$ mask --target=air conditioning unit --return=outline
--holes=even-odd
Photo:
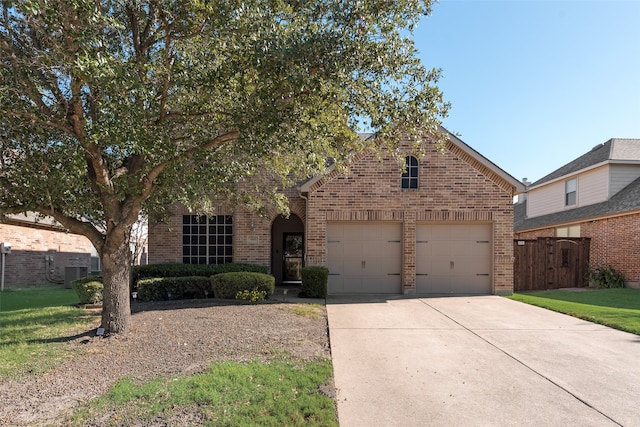
[[[78,279],[88,276],[88,267],[84,266],[85,267],[73,266],[71,267],[65,267],[65,279],[64,281],[66,289],[71,287],[71,282]]]

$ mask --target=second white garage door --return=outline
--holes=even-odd
[[[327,227],[327,263],[330,273],[328,287],[328,294],[353,293],[390,293],[397,294],[401,292],[401,224],[393,222],[328,222]]]
[[[492,289],[491,273],[492,263],[491,225],[487,224],[417,224],[416,251],[416,293],[453,294],[490,294]]]

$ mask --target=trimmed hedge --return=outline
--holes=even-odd
[[[87,277],[72,281],[70,284],[72,288],[77,294],[81,304],[93,304],[102,302],[103,298],[103,285],[101,276],[87,276]]]
[[[325,298],[327,293],[327,287],[329,271],[326,267],[320,266],[308,266],[302,268],[301,277],[302,275],[301,295],[309,298]]]
[[[154,301],[203,298],[212,297],[211,284],[209,277],[192,276],[190,277],[177,277],[155,278],[142,279],[138,282],[137,291],[137,296],[140,301]]]
[[[190,264],[169,263],[165,264],[157,264],[139,265],[133,267],[132,276],[134,291],[139,280],[147,278],[188,277],[200,276],[203,277],[209,277],[220,273],[245,271],[262,273],[266,274],[268,271],[268,267],[253,264],[237,263],[231,263],[215,265],[216,264]]]
[[[216,298],[230,299],[234,299],[239,292],[256,290],[266,292],[266,296],[273,295],[275,288],[275,278],[268,274],[252,272],[230,272],[228,273],[222,273],[215,275],[210,278],[211,287]]]

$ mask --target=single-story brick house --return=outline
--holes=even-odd
[[[5,242],[11,246],[11,253],[5,255],[4,278],[5,289],[52,283],[64,283],[68,285],[70,281],[99,269],[99,261],[91,243],[86,237],[68,232],[51,218],[38,218],[33,212],[25,215],[9,215],[0,225],[0,242]]]
[[[366,152],[358,154],[350,161],[347,172],[331,169],[324,175],[315,177],[288,191],[291,215],[288,219],[274,213],[268,219],[246,211],[226,211],[222,208],[210,218],[190,214],[176,207],[168,221],[149,227],[149,262],[207,263],[246,262],[269,266],[278,283],[297,282],[302,265],[324,265],[330,269],[329,293],[434,294],[511,294],[513,289],[513,196],[525,189],[521,183],[443,128],[448,138],[444,151],[426,142],[423,156],[416,156],[409,141],[400,145],[407,164],[404,173],[396,158],[387,154],[381,162],[376,155]]]

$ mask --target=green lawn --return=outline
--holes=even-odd
[[[55,288],[35,288],[20,290],[6,290],[0,294],[0,378],[16,378],[23,375],[36,375],[46,371],[76,353],[71,351],[64,344],[64,340],[86,331],[99,320],[99,314],[72,306],[78,303],[78,298],[75,292],[71,290]]]
[[[256,361],[248,363],[224,362],[214,364],[204,373],[188,377],[162,378],[143,384],[135,384],[129,380],[120,381],[106,395],[87,404],[68,421],[68,425],[86,425],[97,418],[111,425],[142,425],[158,419],[169,421],[187,413],[193,425],[214,426],[338,426],[334,400],[321,392],[319,387],[331,378],[332,368],[330,359],[314,362],[308,362],[301,366],[288,361],[274,361],[268,364]]]
[[[640,335],[640,290],[623,288],[625,289],[603,289],[579,291],[580,292],[557,290],[526,293],[517,293],[508,298],[526,303],[549,309],[617,329]]]

